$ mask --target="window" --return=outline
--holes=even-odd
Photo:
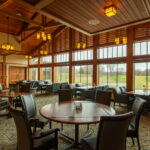
[[[66,54],[57,54],[55,57],[57,63],[62,62],[68,62],[69,60],[69,53],[64,53]]]
[[[138,42],[134,43],[134,56],[143,55],[150,55],[150,41],[141,41],[143,42]]]
[[[92,79],[93,73],[93,66],[91,65],[83,65],[81,66],[74,66],[74,82],[77,83],[82,83],[86,85],[92,85],[92,83],[93,77]]]
[[[47,57],[42,57],[42,64],[52,63],[52,56],[45,56]]]
[[[32,58],[31,61],[31,65],[39,64],[38,63],[38,58]]]
[[[117,45],[119,46],[114,45],[116,46],[107,47],[99,48],[98,50],[98,54],[97,55],[98,59],[100,59],[113,58],[118,57],[126,57],[127,53],[126,55],[127,51],[127,46],[125,45]]]
[[[83,50],[81,51],[73,52],[73,59],[74,61],[87,60],[92,60],[93,58],[93,50]]]
[[[142,89],[140,90],[146,89],[150,89],[150,62],[145,62],[147,63],[134,63],[134,89]]]
[[[38,68],[31,68],[31,80],[38,80]]]
[[[42,80],[52,80],[52,72],[51,67],[42,67],[42,72],[41,77],[42,75]]]
[[[126,86],[126,64],[124,63],[120,64],[102,64],[98,65],[98,81],[100,85],[109,85],[109,87],[124,86]]]
[[[69,82],[69,66],[64,66],[62,67],[56,67],[56,82]]]

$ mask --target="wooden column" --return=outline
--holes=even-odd
[[[40,64],[41,62],[40,51],[38,53],[38,80],[41,80],[41,71]]]
[[[6,79],[7,81],[6,76],[6,56],[3,56],[3,60],[2,69],[2,79],[3,85],[3,89],[6,89],[7,88]]]
[[[127,27],[127,81],[126,79],[127,89],[129,90],[133,90],[133,40],[134,32],[133,27],[129,27],[128,29]]]
[[[93,35],[93,85],[98,85],[97,74],[97,48],[99,37],[99,35],[95,35],[94,37]]]
[[[72,56],[73,42],[74,42],[73,37],[73,31],[70,27],[69,32],[69,51],[70,49],[69,54],[69,83],[73,83],[74,79],[73,81],[73,69],[72,60]]]
[[[54,63],[55,63],[55,59],[54,61],[55,57],[54,55],[56,54],[54,53],[55,51],[54,39],[54,35],[52,38],[52,82],[56,82],[56,77],[55,72],[56,74]]]

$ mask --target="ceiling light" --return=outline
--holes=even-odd
[[[104,7],[105,14],[109,17],[114,16],[115,15],[117,10],[115,6],[113,5],[109,5],[111,6]]]
[[[16,13],[16,16],[20,16],[21,18],[22,14],[20,13]]]
[[[87,22],[91,25],[96,25],[100,23],[100,20],[96,19],[92,19]]]
[[[120,43],[120,41],[119,37],[116,37],[115,39],[115,43],[118,44]]]
[[[123,44],[127,44],[127,37],[123,37]]]

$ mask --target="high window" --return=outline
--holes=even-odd
[[[43,64],[52,63],[52,56],[44,56],[46,57],[42,57],[41,61],[42,60],[41,64],[42,63]]]
[[[134,63],[134,89],[143,89],[141,90],[146,89],[150,89],[150,62],[146,62],[142,63]]]
[[[74,66],[74,82],[77,83],[82,83],[86,85],[92,85],[92,83],[93,77],[92,79],[93,73],[93,66],[91,65],[83,65],[81,66]]]
[[[41,73],[42,80],[52,80],[52,72],[51,67],[44,67],[40,68],[42,69],[42,75]]]
[[[38,80],[38,68],[31,68],[31,80]]]
[[[39,64],[38,63],[38,58],[32,58],[31,61],[31,65]]]
[[[97,58],[100,59],[111,58],[122,57],[126,57],[127,53],[126,55],[127,51],[127,46],[125,45],[114,45],[116,46],[103,47],[99,48],[97,54]]]
[[[62,62],[68,62],[69,60],[69,53],[64,53],[66,54],[58,54],[55,56],[55,60],[57,63]]]
[[[60,67],[56,67],[56,82],[69,82],[69,66],[64,66],[62,67],[58,66]]]
[[[102,64],[98,65],[98,81],[99,85],[109,85],[109,87],[124,86],[126,86],[126,64],[124,63],[120,64]]]
[[[134,45],[134,56],[143,55],[145,55],[149,54],[150,56],[150,41],[142,41],[140,42],[135,42]]]
[[[83,51],[79,51],[73,52],[73,60],[75,61],[88,60],[92,60],[93,58],[93,50],[81,50]]]

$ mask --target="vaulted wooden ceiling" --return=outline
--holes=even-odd
[[[66,26],[70,27],[74,29],[87,35],[93,35],[129,26],[146,22],[150,22],[150,0],[91,0],[0,0],[0,32],[8,33],[7,22],[6,16],[10,16],[10,33],[14,35],[21,35],[21,41],[19,41],[22,45],[22,51],[28,52],[32,51],[43,42],[39,40],[36,40],[35,36],[37,32],[41,30],[44,26],[45,29],[51,33],[58,31],[62,28]],[[114,3],[117,8],[117,14],[111,17],[107,17],[104,12],[104,7],[110,3]],[[92,20],[96,19],[101,22],[97,25],[90,25],[88,20]],[[46,25],[42,25],[42,16],[46,16]]]

